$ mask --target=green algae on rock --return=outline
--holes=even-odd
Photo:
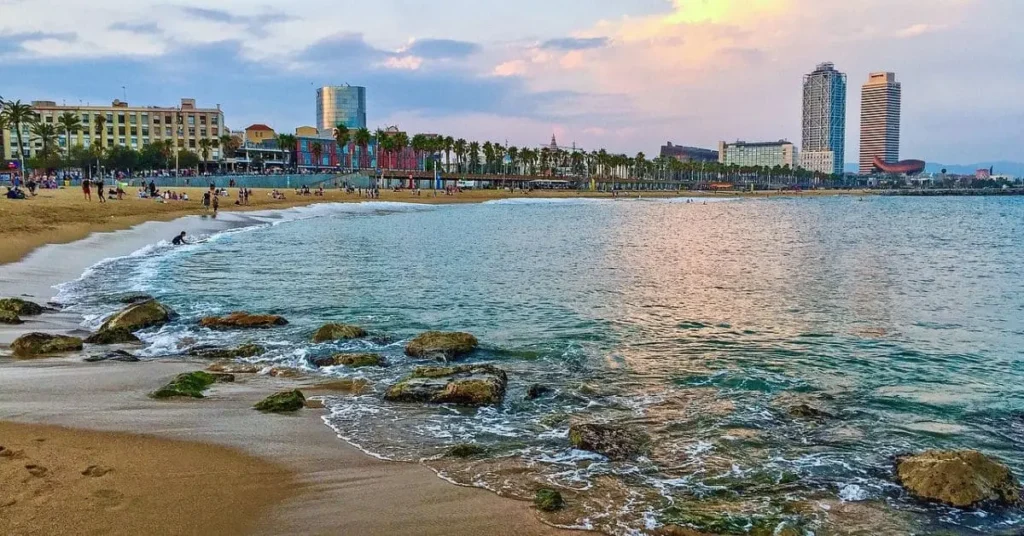
[[[408,343],[405,349],[406,356],[421,358],[431,358],[441,360],[454,360],[475,350],[478,345],[478,341],[473,335],[461,332],[449,332],[429,331],[419,335]]]
[[[329,323],[320,327],[314,334],[312,340],[316,343],[340,340],[347,340],[365,337],[369,334],[366,330],[358,326],[338,323]]]
[[[987,503],[1005,506],[1020,505],[1020,485],[1008,467],[1000,462],[977,451],[969,450],[953,451],[929,450],[918,454],[898,457],[896,463],[896,475],[900,484],[912,494],[920,499],[941,503],[960,508],[971,508]]]
[[[543,488],[536,491],[534,503],[539,510],[547,512],[551,512],[559,510],[564,507],[564,502],[560,492],[547,488]]]
[[[39,304],[18,298],[6,298],[0,300],[0,311],[7,311],[19,316],[34,316],[42,314],[45,309]]]
[[[61,335],[53,335],[36,332],[21,335],[11,343],[11,349],[15,357],[25,358],[49,355],[60,353],[83,350],[83,342],[81,338]]]
[[[274,394],[257,403],[254,408],[260,411],[277,413],[297,411],[305,406],[305,398],[302,392],[297,390],[285,391]]]
[[[342,353],[326,357],[321,357],[312,359],[312,363],[317,367],[344,366],[354,368],[369,367],[373,366],[380,367],[387,365],[382,355],[374,353]]]
[[[0,309],[0,324],[18,325],[24,323],[18,315],[18,314],[12,311]]]
[[[104,322],[99,331],[105,331],[118,328],[124,328],[131,332],[162,325],[168,322],[176,315],[173,310],[155,300],[146,300],[129,306],[113,315]]]
[[[288,325],[288,321],[282,316],[269,314],[254,314],[242,311],[237,311],[225,316],[219,317],[205,317],[200,320],[200,326],[212,329],[253,329],[270,328],[279,326]]]
[[[447,403],[470,406],[494,405],[501,403],[506,389],[507,377],[505,371],[491,365],[472,365],[452,367],[419,367],[410,375],[388,389],[384,397],[387,401],[405,402]]]
[[[204,398],[203,392],[211,385],[218,382],[234,382],[234,376],[230,374],[215,374],[201,371],[178,374],[171,382],[149,395],[153,398],[161,399],[179,397]]]
[[[129,329],[122,327],[118,327],[99,331],[91,335],[85,339],[85,343],[100,345],[125,344],[128,343],[137,343],[141,342],[139,338],[132,333]]]

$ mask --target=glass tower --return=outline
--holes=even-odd
[[[326,86],[318,89],[316,102],[317,126],[318,130],[326,130],[333,129],[338,123],[342,123],[350,130],[366,128],[366,87],[344,85],[346,86]]]
[[[814,72],[804,76],[803,87],[802,159],[803,167],[814,171],[840,175],[844,172],[845,154],[845,128],[847,81],[845,74],[837,71],[832,63],[822,63],[817,66]],[[817,169],[824,164],[829,165],[830,169]]]

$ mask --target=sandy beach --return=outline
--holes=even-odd
[[[275,391],[300,387],[308,396],[345,394],[319,390],[307,380],[239,374],[235,383],[216,385],[202,401],[156,401],[146,396],[178,373],[203,369],[209,362],[163,361],[84,363],[81,355],[105,351],[97,346],[80,354],[32,360],[12,360],[5,346],[21,334],[32,331],[84,335],[78,315],[58,311],[24,319],[26,324],[0,327],[0,494],[0,534],[440,534],[571,534],[541,523],[531,504],[501,498],[487,491],[448,484],[423,465],[380,461],[343,442],[322,422],[323,410],[309,408],[288,416],[261,414],[251,405]],[[79,277],[86,268],[105,258],[123,255],[187,229],[196,235],[251,223],[245,214],[222,214],[218,219],[184,214],[178,211],[129,214],[134,208],[120,210],[111,223],[73,224],[69,233],[38,231],[39,236],[3,246],[7,259],[41,243],[71,241],[41,246],[17,262],[0,265],[0,296],[18,296],[44,303],[55,293],[53,285]],[[29,212],[77,203],[64,190],[29,207]],[[116,232],[87,233],[132,224],[136,226]],[[481,200],[467,194],[458,201]],[[138,200],[139,211],[152,205]]]

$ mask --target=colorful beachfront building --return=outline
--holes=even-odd
[[[372,139],[366,148],[357,146],[354,142],[350,142],[344,146],[339,146],[330,129],[318,130],[313,127],[304,126],[295,129],[296,143],[296,153],[297,165],[302,168],[315,169],[321,169],[332,168],[345,170],[350,169],[376,169],[378,165],[376,154],[376,141]],[[315,143],[320,145],[320,154],[318,160],[314,152]]]

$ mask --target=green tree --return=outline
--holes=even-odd
[[[220,150],[219,154],[222,168],[224,162],[227,158],[229,154],[233,155],[238,148],[237,140],[229,134],[224,134],[218,137]]]
[[[212,142],[209,138],[204,138],[199,140],[198,144],[199,152],[202,158],[202,162],[204,167],[208,170],[208,163],[212,148]]]
[[[456,155],[458,163],[458,172],[463,172],[464,159],[467,153],[468,149],[468,144],[465,139],[459,138],[454,143],[453,147],[453,151]]]
[[[77,133],[82,130],[83,126],[79,117],[75,112],[65,111],[58,118],[57,123],[65,135],[65,139],[66,155],[70,161],[70,151],[72,146],[71,135],[73,133]]]
[[[199,164],[199,156],[193,152],[183,148],[179,148],[177,152],[178,167],[187,169],[198,168]]]
[[[282,150],[283,152],[285,167],[288,168],[291,162],[294,162],[293,156],[296,148],[297,142],[296,136],[289,134],[279,134],[277,137],[277,142],[278,148]]]
[[[469,143],[468,150],[468,155],[469,173],[475,173],[479,172],[480,158],[480,146],[479,142],[474,141]]]
[[[55,146],[58,135],[56,127],[51,124],[37,121],[31,125],[31,134],[36,138],[40,140],[42,146],[41,150],[43,155],[49,155],[55,152]]]
[[[23,125],[35,123],[37,116],[29,104],[22,104],[20,100],[4,102],[2,113],[7,124],[14,127],[16,132],[17,152],[22,174],[25,174],[24,148],[23,137]]]

